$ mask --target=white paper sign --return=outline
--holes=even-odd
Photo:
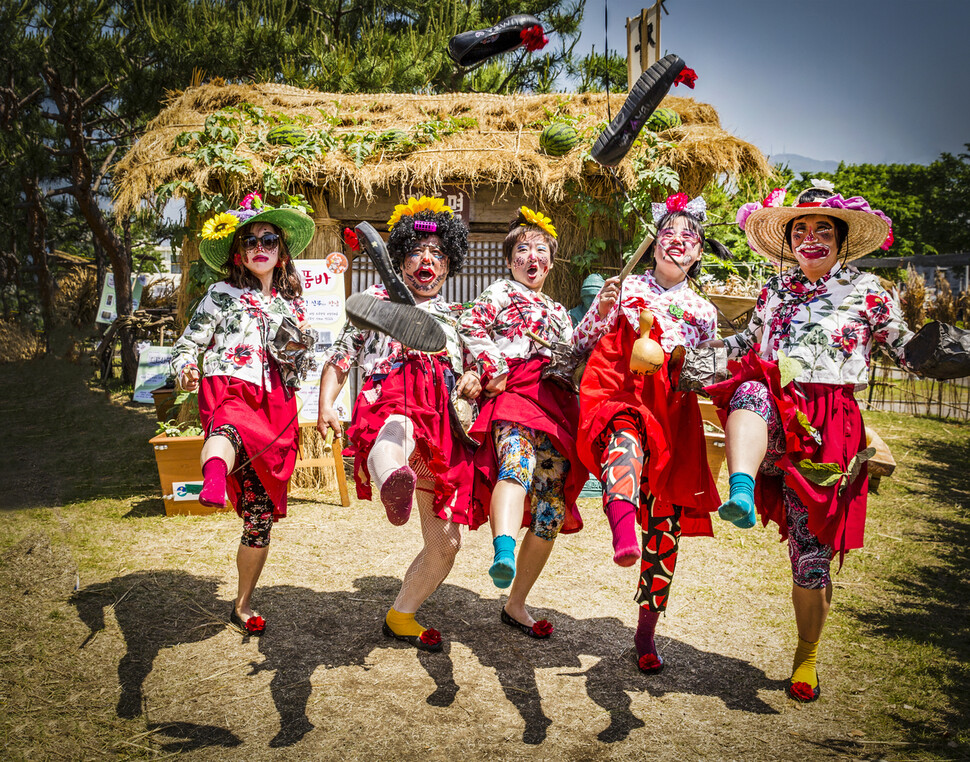
[[[133,397],[134,402],[153,404],[152,392],[164,386],[166,378],[169,374],[172,355],[173,350],[171,346],[148,346],[140,352]]]
[[[200,481],[191,481],[189,482],[172,482],[173,493],[172,498],[173,502],[194,501],[198,501],[204,483]]]
[[[344,273],[348,266],[347,258],[342,253],[333,253],[325,259],[297,260],[293,262],[302,274],[307,322],[318,334],[315,356],[319,370],[302,382],[298,395],[302,406],[299,417],[300,423],[317,423],[320,376],[323,366],[323,353],[330,347],[341,331],[345,320],[344,300],[345,288]],[[349,386],[345,385],[334,404],[335,409],[341,421],[349,421],[351,413],[351,399]]]

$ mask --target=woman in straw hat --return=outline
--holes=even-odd
[[[535,621],[526,606],[526,599],[549,558],[558,533],[578,532],[583,526],[576,501],[589,474],[577,457],[575,441],[579,410],[576,394],[542,375],[553,355],[550,344],[570,344],[572,325],[566,308],[541,292],[553,265],[559,241],[551,219],[523,205],[509,227],[503,246],[510,277],[490,285],[463,315],[458,330],[482,369],[485,401],[469,434],[480,444],[475,454],[474,527],[489,520],[492,530],[494,554],[489,574],[497,588],[512,588],[499,616],[503,623],[534,639],[549,638],[554,626],[546,620]],[[517,559],[515,555],[516,536],[522,526],[528,528]]]
[[[593,348],[580,388],[580,426],[576,441],[582,463],[604,483],[603,503],[613,538],[614,562],[623,567],[641,563],[636,600],[640,605],[635,641],[639,670],[648,674],[660,672],[665,667],[655,644],[655,627],[666,608],[681,536],[712,535],[710,515],[720,502],[707,462],[703,424],[695,393],[673,390],[667,371],[670,354],[677,347],[693,347],[716,336],[716,309],[688,286],[688,278],[700,274],[705,238],[706,201],[679,193],[651,207],[658,237],[652,246],[653,268],[642,275],[631,275],[620,284],[618,277],[608,279],[574,334],[573,344],[580,350]],[[632,351],[639,341],[643,313],[654,315],[649,334],[662,348],[652,376],[634,370]]]
[[[848,263],[892,242],[890,220],[860,197],[846,199],[819,181],[801,194],[792,207],[783,207],[784,190],[775,190],[763,204],[744,205],[737,218],[752,248],[788,268],[771,278],[762,290],[747,329],[722,341],[730,356],[741,360],[730,365],[733,378],[707,388],[726,426],[726,460],[730,474],[730,498],[719,507],[720,517],[743,528],[754,527],[756,506],[764,524],[773,520],[788,543],[793,576],[792,597],[799,640],[787,693],[798,702],[814,701],[820,694],[816,660],[818,645],[832,598],[831,558],[862,546],[867,494],[866,434],[854,391],[865,387],[873,345],[881,344],[900,365],[904,362],[903,348],[911,335],[896,304],[875,276],[850,267]]]
[[[275,208],[263,203],[258,194],[249,194],[238,209],[215,215],[204,224],[200,236],[200,256],[212,268],[226,277],[209,288],[173,348],[172,369],[182,390],[199,392],[199,410],[206,437],[202,453],[203,486],[199,499],[206,506],[224,506],[227,495],[245,525],[237,554],[238,588],[230,620],[251,635],[262,635],[266,621],[251,608],[251,598],[267,556],[273,522],[286,515],[287,484],[295,465],[298,437],[297,405],[293,389],[299,381],[274,362],[267,347],[284,323],[300,325],[305,320],[301,281],[292,260],[306,248],[314,233],[314,221],[300,208]],[[201,370],[197,361],[203,353]]]
[[[388,223],[390,233],[387,244],[391,262],[401,280],[414,299],[418,309],[430,313],[444,331],[447,341],[444,352],[433,354],[411,350],[387,334],[357,328],[349,320],[337,340],[327,352],[321,380],[318,430],[340,434],[343,426],[332,406],[354,362],[364,371],[365,382],[356,400],[345,453],[353,456],[358,498],[369,500],[377,493],[390,521],[395,526],[408,522],[413,503],[417,501],[424,546],[407,570],[400,592],[384,618],[383,634],[424,651],[442,651],[441,633],[418,623],[415,616],[422,603],[445,581],[463,541],[462,525],[469,523],[472,480],[471,452],[452,430],[446,410],[452,393],[474,399],[481,390],[477,374],[455,328],[461,305],[448,303],[439,295],[446,279],[460,271],[467,249],[467,228],[440,198],[422,197],[397,206]],[[388,288],[377,284],[364,292],[378,299],[388,300]]]

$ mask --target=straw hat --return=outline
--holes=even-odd
[[[217,214],[206,221],[200,234],[199,249],[201,258],[217,272],[224,272],[235,233],[241,226],[261,222],[271,224],[281,231],[290,256],[295,258],[306,249],[315,231],[315,223],[300,207],[283,207],[275,208],[263,203],[257,194],[251,194],[244,199],[240,208]]]
[[[809,188],[797,197],[794,206],[765,206],[750,213],[743,226],[748,242],[752,249],[774,261],[789,265],[798,264],[785,233],[786,226],[794,219],[808,215],[823,215],[842,220],[848,225],[848,233],[840,251],[840,258],[849,261],[864,257],[892,240],[891,221],[881,212],[872,209],[862,196],[844,199],[839,193],[820,199],[819,188]]]

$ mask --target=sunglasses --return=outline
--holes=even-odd
[[[278,248],[280,240],[280,236],[272,233],[268,233],[259,238],[253,235],[246,235],[240,238],[240,244],[243,251],[250,251],[254,250],[259,246],[265,251],[272,251]]]

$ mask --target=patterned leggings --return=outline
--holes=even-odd
[[[499,468],[498,479],[515,481],[531,494],[531,517],[530,530],[538,537],[551,541],[555,539],[563,525],[566,509],[564,495],[565,480],[570,468],[570,462],[555,449],[547,434],[509,421],[499,421],[493,424],[493,435]]]
[[[270,542],[270,534],[273,523],[273,504],[266,492],[252,464],[248,462],[244,465],[235,467],[241,486],[240,508],[244,523],[241,544],[248,547],[261,548],[267,547]],[[233,425],[225,424],[213,429],[208,436],[225,436],[233,446],[236,464],[247,460],[246,452],[239,433]]]
[[[804,589],[822,589],[831,583],[830,565],[833,554],[833,548],[820,542],[807,528],[808,510],[795,491],[784,483],[783,495],[788,531],[788,547],[794,584]],[[756,381],[749,381],[741,384],[732,397],[728,412],[740,409],[751,411],[762,417],[768,425],[768,445],[765,457],[760,468],[760,473],[769,476],[784,476],[776,464],[785,451],[784,434],[777,413],[764,384]]]
[[[646,434],[641,417],[631,410],[616,415],[600,436],[599,443],[603,451],[601,479],[604,484],[604,505],[615,500],[621,500],[644,507],[641,526],[642,550],[640,575],[635,601],[652,611],[660,612],[666,609],[677,558],[681,533],[680,520],[683,508],[675,505],[671,516],[654,516],[655,501],[642,477],[646,455],[642,446]]]

